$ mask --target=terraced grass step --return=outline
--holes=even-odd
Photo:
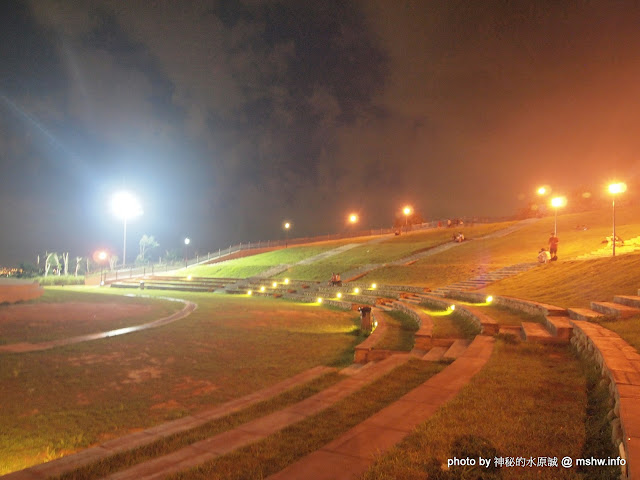
[[[579,308],[568,308],[567,311],[570,319],[584,321],[593,321],[604,316],[603,314],[594,310],[589,309],[585,308]]]
[[[544,328],[541,324],[533,322],[522,322],[522,335],[525,340],[528,341],[540,343],[556,343],[556,338],[552,336],[550,332]]]
[[[619,318],[629,318],[635,316],[640,315],[640,309],[616,303],[610,302],[591,302],[591,307],[592,309],[605,315],[613,316]]]
[[[456,359],[462,355],[466,350],[471,342],[465,339],[457,339],[453,343],[447,350],[443,355],[443,358],[450,359]]]
[[[500,325],[499,328],[499,332],[500,334],[509,335],[515,336],[517,338],[521,338],[522,328],[520,325]]]

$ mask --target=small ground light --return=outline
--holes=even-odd
[[[247,293],[247,295],[251,296],[252,294],[252,290],[248,290]]]
[[[265,291],[265,287],[263,286],[261,286],[260,289],[261,292],[264,292]]]
[[[455,305],[452,304],[449,308],[452,312],[453,311],[455,310]]]
[[[354,292],[355,294],[359,294],[360,292],[360,290],[357,286],[355,289],[354,287]]]
[[[317,303],[322,303],[323,301],[324,300],[320,297],[317,298]]]
[[[486,303],[491,303],[493,301],[493,297],[490,295],[486,297]]]
[[[288,285],[289,284],[289,280],[290,279],[286,278],[284,279],[284,283]]]
[[[375,283],[374,282],[371,286],[372,289],[376,289],[377,288],[377,284]]]
[[[187,280],[192,280],[192,275],[188,275],[187,278]]]
[[[272,285],[273,288],[276,288],[277,286],[277,282],[273,282]]]
[[[341,298],[342,297],[342,293],[338,292],[336,296],[338,297],[336,298]]]

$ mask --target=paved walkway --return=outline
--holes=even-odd
[[[162,297],[153,297],[161,299],[184,303],[185,307],[179,311],[169,316],[158,319],[148,323],[109,331],[90,334],[38,343],[29,343],[25,342],[5,345],[0,345],[0,353],[4,352],[9,353],[22,353],[46,350],[68,345],[112,337],[158,327],[171,323],[184,318],[191,314],[198,307],[195,303],[176,298]]]
[[[368,364],[360,368],[348,378],[300,402],[268,415],[168,454],[137,465],[127,470],[117,472],[105,478],[112,479],[150,480],[163,478],[167,475],[196,466],[249,444],[256,442],[329,407],[360,389],[365,385],[373,382],[411,358],[409,354],[394,356],[380,362]],[[81,465],[92,462],[121,450],[126,450],[157,439],[157,435],[165,436],[190,429],[211,420],[248,406],[247,400],[240,399],[235,409],[223,412],[224,408],[220,407],[213,412],[205,413],[188,417],[132,435],[122,441],[118,439],[107,442],[99,447],[83,451],[76,455]],[[58,475],[77,466],[67,464],[69,456],[58,461],[36,466],[2,478],[9,480],[43,480],[52,475]],[[251,404],[266,399],[255,393]],[[105,454],[104,449],[111,450]]]
[[[416,426],[425,421],[441,406],[453,398],[485,364],[493,351],[494,337],[477,336],[465,352],[451,365],[393,403],[350,430],[335,440],[267,479],[271,480],[296,480],[300,479],[321,480],[345,480],[357,478],[364,473],[380,454],[384,453],[411,433]]]
[[[52,476],[56,476],[123,451],[130,450],[156,441],[168,436],[195,428],[206,423],[226,416],[256,404],[270,399],[300,385],[307,383],[325,374],[337,370],[331,367],[317,366],[264,389],[225,403],[214,408],[192,415],[188,416],[128,435],[107,441],[99,445],[53,461],[38,465],[1,477],[4,480],[41,480]]]

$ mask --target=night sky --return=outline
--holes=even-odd
[[[291,237],[344,231],[347,213],[358,210],[362,228],[390,226],[403,204],[411,204],[426,218],[511,215],[524,205],[539,183],[551,184],[557,193],[583,187],[599,194],[608,179],[635,180],[640,172],[640,5],[631,1],[398,1],[394,0],[334,1],[124,1],[1,0],[0,9],[0,266],[35,261],[36,254],[49,250],[83,256],[102,246],[122,255],[122,222],[109,211],[110,195],[123,188],[138,195],[145,214],[128,225],[128,256],[133,260],[141,234],[155,235],[163,250],[180,247],[185,235],[202,254],[241,241],[283,238],[283,221],[292,221]]]

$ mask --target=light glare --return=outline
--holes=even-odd
[[[623,193],[627,190],[627,186],[626,184],[621,182],[622,183],[614,183],[609,185],[609,192],[612,194],[616,194]]]

